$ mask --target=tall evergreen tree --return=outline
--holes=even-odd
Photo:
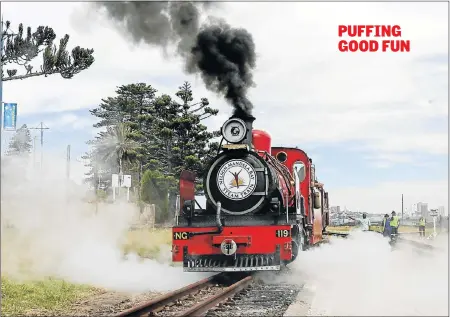
[[[156,208],[156,221],[160,223],[166,221],[169,215],[169,202],[168,195],[173,184],[173,179],[164,175],[159,171],[150,170],[146,170],[143,175],[142,182],[140,190],[141,192],[140,196],[142,201],[149,203],[155,204]]]
[[[144,201],[162,204],[159,209],[167,211],[162,205],[173,204],[174,193],[177,187],[177,181],[181,171],[187,169],[194,171],[201,177],[207,161],[217,152],[218,143],[210,143],[211,139],[219,135],[218,131],[209,132],[202,121],[209,117],[217,114],[218,110],[210,108],[207,98],[201,98],[199,102],[193,103],[193,93],[189,83],[185,82],[176,93],[179,102],[166,95],[156,96],[156,90],[149,85],[142,83],[119,86],[116,96],[103,99],[101,105],[89,112],[101,120],[93,127],[106,127],[110,135],[113,131],[118,132],[117,127],[126,125],[127,131],[123,133],[129,141],[133,143],[132,160],[117,161],[116,165],[123,170],[123,165],[128,162],[129,169],[126,173],[132,172],[136,173],[138,182],[141,186],[139,192]],[[84,157],[91,161],[90,181],[94,181],[100,173],[100,165],[115,164],[110,159],[115,155],[105,155],[105,153],[115,153],[116,157],[120,157],[119,144],[113,142],[114,146],[107,146],[108,133],[100,132],[95,140],[89,142],[92,146],[93,150]],[[168,202],[165,192],[172,197]],[[107,168],[101,170],[105,173],[110,173]],[[99,163],[94,164],[98,159],[102,156]],[[144,170],[146,177],[142,178]],[[149,194],[148,190],[155,190]]]
[[[217,153],[218,143],[210,141],[219,135],[219,131],[209,132],[206,126],[200,122],[212,116],[217,115],[218,110],[208,107],[209,101],[205,98],[201,98],[201,102],[191,103],[194,100],[191,86],[188,82],[184,82],[175,95],[181,100],[180,104],[177,103],[182,110],[179,117],[175,121],[174,129],[175,141],[173,160],[174,167],[177,175],[184,169],[194,171],[200,177],[202,177],[206,164],[212,156]]]
[[[147,167],[153,170],[158,171],[167,178],[166,184],[168,184],[168,207],[171,211],[174,207],[178,181],[181,171],[187,169],[196,172],[198,177],[197,188],[201,189],[201,180],[207,163],[212,155],[217,152],[218,144],[210,142],[212,138],[219,135],[219,131],[209,132],[206,126],[200,122],[209,117],[217,114],[219,110],[208,107],[209,102],[206,98],[202,98],[198,103],[191,103],[194,99],[191,87],[188,82],[184,82],[175,95],[182,101],[179,103],[167,95],[163,95],[155,99],[152,126],[153,131],[151,144],[149,144],[149,148],[153,156]]]
[[[142,83],[121,85],[116,91],[116,96],[103,99],[101,104],[97,108],[90,110],[90,113],[100,119],[99,123],[93,124],[95,128],[116,126],[121,123],[127,123],[127,139],[143,144],[146,137],[142,122],[151,121],[151,110],[156,91],[152,86]],[[98,157],[103,156],[98,153],[99,146],[104,140],[105,135],[100,133],[94,141],[87,141],[92,148],[91,152],[85,154],[84,158],[89,162],[87,166],[90,170],[87,174],[86,182],[93,183],[99,176],[103,179],[111,179],[111,173],[116,172],[116,168],[111,168],[113,165],[112,161],[107,163]],[[132,174],[133,179],[137,179],[139,185],[142,172],[143,158],[145,155],[145,149],[140,146],[136,146],[134,155],[131,166],[127,172]]]
[[[148,168],[161,170],[165,175],[178,178],[180,173],[184,169],[188,169],[194,171],[197,175],[201,177],[206,163],[209,159],[211,155],[217,151],[217,143],[211,143],[210,140],[219,135],[219,131],[209,132],[206,126],[200,122],[209,117],[217,114],[219,110],[208,107],[209,102],[206,98],[202,98],[200,102],[192,103],[194,99],[192,90],[189,82],[184,82],[175,95],[182,101],[179,103],[167,95],[163,95],[155,99],[152,126],[152,141],[149,147],[154,159],[149,162]]]
[[[32,148],[32,141],[30,132],[26,124],[23,124],[15,133],[12,137],[9,144],[6,155],[11,156],[21,155],[25,155],[30,153]]]
[[[91,114],[101,119],[98,123],[94,124],[94,127],[104,127],[117,124],[123,122],[128,122],[130,127],[133,129],[139,129],[139,121],[144,120],[149,113],[154,101],[156,90],[150,85],[143,83],[123,85],[116,90],[117,96],[103,99],[101,104],[97,108],[90,110]]]

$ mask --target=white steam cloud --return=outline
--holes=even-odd
[[[434,243],[439,249],[430,253],[421,253],[409,246],[403,246],[393,251],[390,247],[387,240],[377,233],[354,232],[348,239],[334,238],[330,244],[301,253],[297,261],[292,266],[293,271],[290,279],[306,286],[314,294],[309,315],[359,316],[448,316],[448,304],[449,300],[448,283],[448,235],[443,235]]]
[[[139,213],[135,204],[123,202],[101,205],[96,214],[94,205],[85,201],[87,187],[67,181],[65,174],[65,160],[45,155],[45,167],[41,173],[30,165],[28,159],[2,158],[2,207],[1,211],[2,229],[2,274],[21,279],[37,279],[49,276],[61,278],[71,282],[84,283],[114,291],[140,292],[151,291],[163,291],[177,288],[202,278],[204,274],[187,274],[182,272],[182,268],[169,266],[169,261],[143,260],[132,254],[125,258],[121,247],[132,219]],[[170,258],[170,248],[165,248],[166,253],[162,257]]]
[[[138,211],[134,205],[123,202],[112,205],[102,205],[96,215],[94,205],[83,201],[87,189],[82,186],[68,183],[65,177],[65,163],[63,158],[59,159],[52,158],[47,154],[45,158],[47,163],[41,174],[30,168],[28,161],[18,159],[8,160],[2,158],[2,207],[1,211],[2,229],[2,274],[23,279],[34,279],[48,276],[59,277],[71,282],[84,283],[117,291],[135,292],[171,290],[203,278],[208,274],[183,273],[181,267],[171,267],[168,261],[143,260],[132,254],[125,258],[121,249],[130,223]],[[440,249],[431,253],[420,254],[407,245],[392,252],[387,241],[378,234],[357,232],[347,239],[333,239],[332,243],[301,253],[297,261],[290,266],[289,282],[296,282],[311,289],[314,294],[310,315],[359,316],[376,315],[380,316],[407,315],[448,316],[448,235],[434,242]],[[163,255],[168,259],[169,253]]]

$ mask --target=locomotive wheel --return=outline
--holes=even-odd
[[[307,241],[306,237],[305,232],[302,227],[301,229],[300,227],[299,233],[300,231],[299,238],[301,249],[300,247],[301,251],[306,251],[308,248]]]
[[[293,232],[292,237],[292,259],[286,263],[288,264],[294,261],[295,261],[298,256],[299,253],[306,250],[307,248],[306,242],[306,238],[305,234],[303,230],[300,226],[296,225],[294,225],[292,229]]]

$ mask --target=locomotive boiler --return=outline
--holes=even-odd
[[[182,171],[180,179],[179,207],[173,231],[172,260],[176,262],[183,262],[184,271],[243,271],[276,270],[296,259],[300,252],[321,241],[323,232],[328,223],[328,194],[317,180],[311,158],[301,149],[284,147],[272,147],[270,135],[265,131],[253,129],[254,117],[237,117],[233,116],[225,122],[221,129],[222,139],[219,153],[210,163],[203,178],[203,186],[206,202],[202,207],[195,199],[195,175],[188,171]]]

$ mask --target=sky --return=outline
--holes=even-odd
[[[401,194],[407,209],[417,202],[428,202],[430,208],[448,207],[448,3],[321,3],[226,3],[214,6],[208,14],[224,18],[233,26],[246,28],[253,36],[257,52],[257,65],[254,75],[255,87],[251,88],[249,96],[254,105],[255,126],[271,133],[274,146],[297,146],[305,150],[315,162],[318,180],[324,183],[329,193],[330,204],[371,213],[382,213],[401,210]],[[184,74],[181,60],[169,51],[165,57],[159,49],[144,45],[134,45],[101,14],[86,3],[45,2],[40,3],[2,2],[1,7],[4,20],[10,20],[14,28],[20,22],[33,27],[43,24],[51,26],[59,37],[70,34],[69,49],[75,46],[94,48],[95,64],[69,81],[57,75],[5,82],[3,88],[3,102],[18,102],[18,125],[25,123],[30,127],[37,127],[41,121],[50,129],[44,132],[45,150],[63,158],[68,144],[72,147],[72,163],[80,176],[82,171],[80,156],[88,149],[85,142],[97,132],[91,127],[95,120],[88,110],[96,107],[102,99],[114,95],[118,85],[142,82],[150,84],[161,93],[174,94],[185,79],[192,84],[195,98],[208,97],[211,106],[219,109],[219,115],[205,122],[212,129],[218,129],[231,114],[233,108],[220,96],[206,90],[200,77]],[[402,39],[411,40],[411,51],[407,53],[343,53],[338,50],[338,24],[396,24],[402,27]],[[2,132],[2,153],[11,132]]]

